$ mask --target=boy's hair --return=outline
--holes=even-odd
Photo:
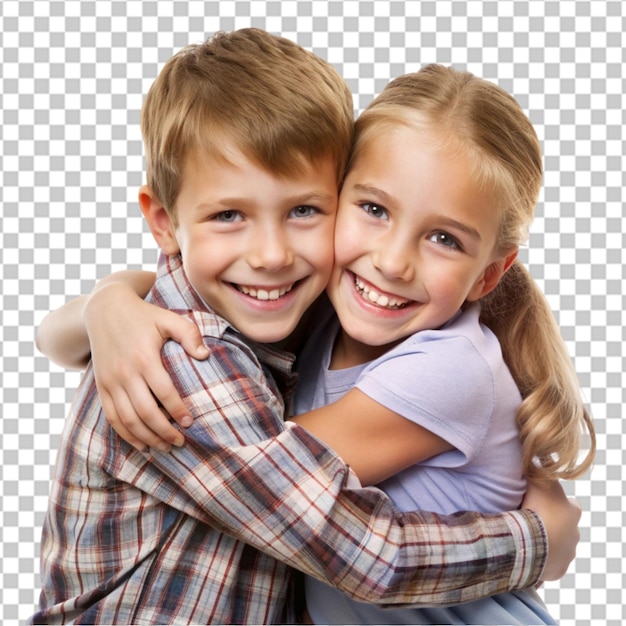
[[[304,167],[323,158],[332,158],[336,164],[338,185],[342,179],[351,147],[354,121],[354,107],[351,92],[340,74],[328,63],[290,40],[270,34],[260,29],[248,28],[228,33],[220,32],[202,43],[189,45],[181,50],[168,61],[151,87],[142,108],[141,127],[146,151],[147,183],[175,222],[175,205],[187,159],[194,157],[228,161],[228,150],[237,149],[259,166],[279,176],[289,176],[301,173]]]
[[[467,157],[477,184],[492,192],[496,210],[494,217],[500,224],[497,246],[497,253],[507,254],[524,240],[533,217],[542,179],[542,161],[540,145],[533,126],[514,98],[499,86],[469,73],[438,65],[428,65],[415,73],[402,76],[392,81],[361,115],[356,122],[353,161],[359,158],[370,139],[384,133],[391,126],[401,125],[433,132],[444,150],[460,151]],[[517,416],[523,448],[525,473],[528,478],[568,479],[578,477],[589,468],[593,460],[596,444],[593,423],[583,404],[575,371],[547,300],[524,266],[517,260],[504,275],[495,289],[481,300],[482,308],[481,318],[497,335],[506,361],[524,399]],[[589,435],[589,450],[582,460],[578,459],[581,430]]]

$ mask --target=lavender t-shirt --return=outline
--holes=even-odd
[[[332,349],[339,327],[336,317],[329,311],[326,319],[321,320],[296,364],[302,378],[295,399],[295,415],[336,401],[354,386],[384,406],[427,429],[451,443],[456,448],[405,470],[378,485],[390,496],[398,509],[408,511],[419,509],[443,513],[467,510],[489,513],[515,509],[521,502],[526,486],[522,473],[521,447],[515,417],[522,397],[502,357],[499,342],[490,330],[479,323],[480,306],[473,304],[440,329],[424,331],[415,334],[373,362],[342,370],[329,370]],[[543,603],[534,590],[504,594],[446,609],[421,609],[401,608],[390,610],[353,601],[326,584],[307,577],[306,585],[307,605],[315,623],[509,623],[554,623]]]

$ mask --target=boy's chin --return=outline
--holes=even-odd
[[[245,328],[238,328],[237,330],[246,337],[257,343],[266,344],[279,344],[285,341],[292,333],[296,327],[296,323],[284,323],[282,324],[260,325],[262,324],[250,325]]]

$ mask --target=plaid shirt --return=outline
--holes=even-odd
[[[292,622],[290,587],[292,567],[329,582],[357,599],[387,604],[454,604],[536,583],[546,558],[546,539],[539,519],[528,510],[487,517],[466,513],[447,518],[429,513],[396,513],[386,495],[374,488],[363,489],[342,461],[302,428],[283,421],[283,401],[274,380],[290,381],[291,357],[281,352],[247,342],[199,299],[185,278],[179,257],[162,257],[150,301],[185,314],[198,324],[212,355],[205,361],[194,361],[173,341],[164,346],[163,359],[195,421],[185,432],[187,445],[168,454],[141,454],[122,441],[106,424],[90,367],[86,372],[67,421],[58,457],[42,539],[41,610],[30,619],[34,623],[230,624]]]

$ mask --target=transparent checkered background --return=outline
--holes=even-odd
[[[38,594],[40,528],[47,503],[48,483],[64,417],[80,375],[52,365],[34,349],[34,331],[47,311],[90,289],[96,279],[123,267],[153,267],[157,251],[136,207],[136,190],[142,182],[142,151],[138,121],[142,98],[163,63],[179,48],[217,31],[254,25],[291,38],[335,64],[351,85],[357,113],[394,77],[432,61],[455,65],[496,81],[516,96],[535,124],[545,150],[545,187],[524,258],[550,299],[575,362],[586,397],[595,416],[599,447],[596,466],[589,476],[567,487],[584,506],[578,558],[561,582],[546,584],[542,591],[553,615],[565,625],[621,624],[626,615],[624,604],[624,427],[620,418],[624,404],[624,176],[624,53],[625,9],[621,1],[323,1],[57,1],[3,0],[1,4],[1,213],[0,282],[2,333],[1,475],[0,621],[7,626],[22,621],[32,613]]]

